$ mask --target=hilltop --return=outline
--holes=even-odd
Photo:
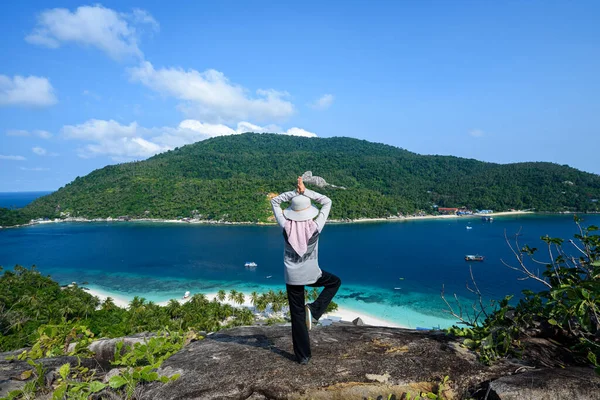
[[[22,210],[0,210],[0,225],[13,225],[34,218],[53,218],[68,214],[73,217],[98,218],[129,216],[133,218],[161,218],[196,217],[201,219],[240,222],[267,222],[270,216],[268,195],[292,189],[297,176],[308,170],[332,185],[317,189],[331,197],[335,205],[332,211],[332,218],[372,218],[423,211],[432,214],[435,205],[442,207],[467,207],[471,209],[533,209],[537,211],[599,211],[600,176],[557,164],[540,162],[508,164],[497,164],[449,156],[420,155],[397,147],[344,137],[326,138],[308,138],[271,134],[246,134],[217,137],[157,155],[147,160],[107,166],[75,180],[51,194],[38,199]]]

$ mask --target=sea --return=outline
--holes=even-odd
[[[415,220],[345,224],[328,224],[321,235],[319,260],[321,268],[339,276],[343,283],[335,299],[341,307],[412,328],[449,327],[458,321],[447,312],[447,307],[440,295],[442,291],[455,309],[455,293],[464,310],[469,310],[475,299],[467,287],[474,288],[471,273],[486,302],[512,294],[518,299],[523,289],[542,290],[543,286],[531,280],[521,280],[522,275],[506,265],[519,266],[509,244],[515,248],[526,244],[540,249],[538,259],[547,260],[546,244],[539,238],[546,235],[568,239],[578,232],[572,215],[528,215],[495,217],[494,222],[485,222],[478,218]],[[207,293],[235,289],[246,293],[285,289],[283,274],[283,238],[280,228],[273,226],[217,225],[138,222],[92,222],[86,223],[52,223],[0,230],[0,265],[9,269],[16,265],[33,266],[63,284],[75,282],[128,300],[137,295],[156,302],[181,297],[185,291]],[[584,225],[600,225],[600,215],[584,215]],[[484,262],[465,262],[465,254],[478,254],[485,257]],[[15,193],[12,201],[16,204],[26,203],[29,193],[19,199]],[[259,265],[253,269],[246,268],[244,264],[251,261]],[[570,244],[565,244],[566,252],[575,252]],[[536,264],[535,270],[544,267]]]
[[[0,208],[7,208],[12,209],[21,208],[25,206],[37,198],[46,195],[52,192],[46,191],[36,191],[34,192],[0,192]]]

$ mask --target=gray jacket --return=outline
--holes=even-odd
[[[284,259],[286,283],[290,285],[307,285],[315,283],[321,276],[322,274],[318,264],[318,244],[319,236],[327,220],[331,208],[332,202],[327,196],[320,194],[306,188],[303,194],[318,203],[322,206],[318,215],[314,220],[318,229],[309,240],[307,251],[301,258],[288,242],[285,230],[283,232],[285,242]],[[271,200],[271,203],[276,220],[281,228],[285,228],[286,220],[280,205],[283,202],[289,201],[299,194],[295,191],[290,191],[281,194]]]

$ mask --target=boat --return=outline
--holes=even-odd
[[[267,276],[266,275],[266,279],[269,279],[273,276],[271,275]]]
[[[494,218],[490,216],[483,216],[481,217],[482,221],[487,222],[493,222],[493,220]]]
[[[394,290],[399,290],[402,288],[400,287],[394,287]]]
[[[472,226],[467,226],[466,228],[467,230],[471,230],[472,228]]]
[[[189,298],[190,296],[190,292],[188,291],[187,290],[182,298],[185,299]]]
[[[466,255],[465,257],[465,261],[484,261],[484,256],[478,255]]]
[[[253,262],[247,262],[243,265],[248,268],[253,268],[257,267],[257,263]]]

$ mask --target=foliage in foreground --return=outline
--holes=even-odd
[[[134,298],[127,309],[117,307],[110,298],[103,303],[77,286],[63,287],[49,277],[41,275],[34,266],[30,269],[17,265],[12,271],[6,270],[0,278],[0,345],[0,352],[26,347],[30,347],[40,339],[40,350],[46,356],[54,356],[61,349],[54,346],[53,341],[67,346],[76,336],[79,341],[82,337],[81,325],[94,337],[120,337],[142,332],[157,332],[166,327],[173,331],[192,329],[203,331],[216,331],[224,327],[251,324],[254,319],[252,312],[246,309],[235,309],[231,306],[214,301],[208,301],[204,295],[197,294],[184,304],[174,301],[163,307],[139,297]]]
[[[464,315],[461,311],[457,311],[447,302],[450,312],[467,327],[453,327],[448,330],[450,333],[464,338],[463,345],[478,352],[482,362],[489,363],[498,358],[509,356],[519,357],[523,349],[522,339],[527,336],[550,337],[574,352],[578,362],[592,364],[600,375],[600,237],[597,226],[581,227],[579,217],[574,217],[579,230],[574,240],[569,240],[571,253],[566,252],[563,239],[546,237],[541,238],[546,247],[548,260],[541,262],[537,257],[540,250],[527,245],[520,247],[516,241],[516,247],[511,246],[518,266],[506,265],[523,273],[525,279],[534,279],[545,287],[539,293],[529,290],[523,291],[524,297],[513,307],[509,302],[513,296],[507,296],[496,305],[494,311],[488,313],[481,300],[481,294],[475,285],[474,293],[479,296],[479,305],[474,314]],[[540,276],[535,272],[540,264],[546,268]]]
[[[76,285],[61,287],[49,277],[42,276],[34,267],[29,269],[17,265],[12,271],[5,271],[0,278],[0,351],[5,351],[28,347],[12,358],[26,361],[33,367],[20,378],[27,381],[24,389],[9,393],[8,399],[33,399],[36,395],[52,393],[52,400],[73,399],[87,399],[92,395],[108,391],[126,399],[135,399],[137,391],[147,382],[158,381],[165,383],[177,379],[177,375],[167,377],[158,375],[157,370],[164,361],[190,341],[203,339],[201,331],[214,331],[227,327],[252,324],[254,320],[253,312],[244,308],[240,309],[218,302],[228,299],[238,304],[244,304],[244,294],[233,290],[228,293],[220,290],[215,301],[208,301],[204,295],[196,294],[184,305],[173,299],[164,307],[137,297],[130,302],[128,309],[117,307],[110,298],[102,303]],[[126,336],[142,332],[159,332],[141,343],[125,348],[123,343],[117,344],[113,366],[120,368],[120,372],[105,383],[99,381],[95,371],[81,366],[64,365],[60,368],[59,377],[52,387],[46,387],[44,377],[47,373],[37,359],[67,355],[83,358],[92,356],[87,347],[96,339]],[[258,311],[282,311],[288,303],[284,291],[270,291],[262,294],[253,293],[250,300]],[[307,299],[315,299],[320,292],[315,289],[306,292]],[[328,310],[334,310],[338,306],[333,302]],[[266,323],[283,322],[277,319]]]

